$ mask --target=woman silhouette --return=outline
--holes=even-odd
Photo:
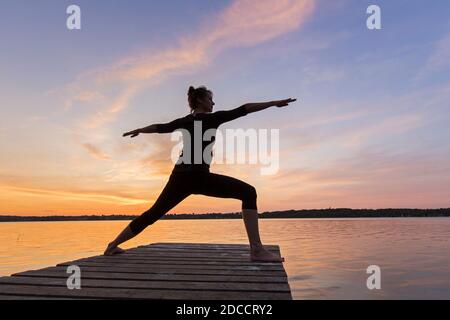
[[[184,199],[191,194],[200,194],[208,196],[224,198],[234,198],[242,201],[242,214],[250,245],[250,256],[252,261],[269,262],[283,262],[284,258],[278,256],[265,249],[260,238],[258,224],[258,214],[256,201],[257,197],[256,188],[240,180],[223,175],[212,173],[209,170],[212,155],[204,156],[205,148],[212,143],[203,141],[203,133],[207,130],[213,129],[212,141],[214,141],[215,130],[222,124],[253,112],[260,111],[272,106],[283,107],[297,99],[290,99],[259,103],[248,103],[232,110],[212,112],[214,104],[212,92],[203,86],[196,88],[190,86],[188,93],[188,100],[191,111],[189,115],[164,124],[155,124],[125,133],[123,136],[135,137],[142,133],[169,133],[181,128],[182,130],[184,144],[182,153],[170,176],[169,180],[156,201],[151,208],[135,219],[110,243],[104,253],[106,256],[124,252],[118,245],[134,237],[147,227],[155,222]],[[196,145],[194,139],[202,139]],[[197,133],[201,129],[201,136]]]

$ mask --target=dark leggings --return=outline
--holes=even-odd
[[[200,194],[213,197],[238,199],[242,201],[242,209],[257,209],[256,201],[257,197],[256,189],[252,186],[240,180],[227,176],[208,172],[192,171],[190,172],[173,172],[170,177],[166,185],[156,201],[151,208],[135,219],[130,223],[130,227],[134,234],[138,234],[148,226],[154,223],[170,210],[187,197],[192,194]]]

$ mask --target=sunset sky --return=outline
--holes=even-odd
[[[189,86],[205,85],[214,91],[215,110],[226,110],[248,103],[295,97],[299,101],[286,108],[273,108],[227,123],[223,128],[280,129],[280,171],[275,175],[260,175],[261,165],[212,165],[210,171],[233,176],[257,187],[259,211],[339,207],[354,208],[450,208],[450,2],[446,0],[425,1],[303,0],[218,0],[122,1],[2,0],[0,7],[0,214],[30,215],[139,214],[150,207],[166,183],[173,165],[169,157],[174,143],[168,134],[142,135],[133,139],[122,137],[122,133],[154,123],[163,123],[188,114],[187,91]],[[236,212],[242,207],[238,200],[191,196],[170,212],[177,213]],[[82,30],[66,29],[66,7],[71,4],[80,5],[82,14]],[[370,30],[366,28],[367,6],[378,3],[382,11],[382,30]]]

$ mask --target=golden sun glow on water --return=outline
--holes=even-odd
[[[447,253],[450,248],[450,218],[374,218],[370,219],[260,219],[261,233],[264,244],[279,244],[294,299],[413,299],[430,298],[441,299],[450,297],[450,261]],[[0,275],[8,275],[12,273],[55,265],[59,263],[101,254],[107,245],[128,222],[124,221],[93,221],[89,222],[54,222],[0,223]],[[140,245],[161,242],[188,243],[248,243],[243,222],[238,220],[161,220],[130,241],[125,243],[124,249]],[[366,286],[367,275],[366,270],[369,265],[379,265],[382,271],[382,290],[368,290]]]

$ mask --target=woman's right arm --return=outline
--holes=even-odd
[[[130,138],[136,137],[137,136],[142,133],[156,133],[157,131],[157,125],[154,124],[143,128],[136,129],[125,133],[124,132],[123,137],[130,136]]]
[[[146,127],[140,128],[123,134],[123,137],[129,136],[132,138],[137,136],[142,133],[169,133],[174,131],[182,126],[182,119],[176,119],[168,123],[157,124],[153,124]]]

